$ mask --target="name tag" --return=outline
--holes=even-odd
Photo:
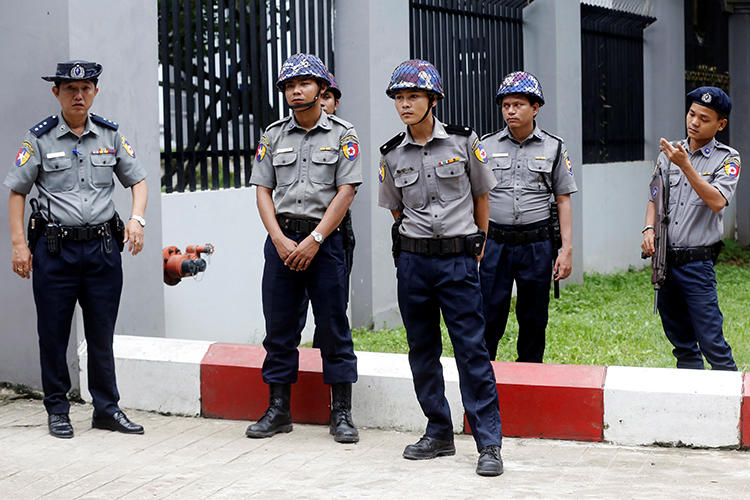
[[[48,159],[52,159],[60,157],[65,157],[65,152],[61,151],[59,152],[47,153],[46,158]]]
[[[275,151],[276,154],[279,154],[289,152],[293,152],[295,148],[291,147],[286,147],[288,148],[280,148]]]
[[[509,156],[509,153],[505,152],[503,153],[493,153],[492,156],[494,158],[504,158]]]

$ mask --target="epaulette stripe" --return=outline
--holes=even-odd
[[[33,127],[29,129],[31,133],[37,137],[41,136],[52,129],[58,124],[59,120],[57,115],[51,115],[38,123]]]
[[[331,119],[336,122],[347,128],[353,128],[353,124],[335,115],[328,115],[330,119]]]
[[[559,142],[564,142],[562,138],[553,134],[550,133],[545,130],[542,129],[541,132],[555,139]]]
[[[291,119],[291,115],[290,115],[269,124],[266,128],[265,131],[266,131],[272,128],[280,125]]]
[[[380,147],[380,151],[382,155],[386,154],[398,145],[402,140],[406,132],[401,132],[395,136],[388,141]]]
[[[470,136],[473,131],[470,127],[463,126],[459,125],[445,124],[444,128],[447,133],[459,135],[464,136]]]
[[[91,120],[96,123],[103,126],[114,130],[118,130],[119,126],[117,123],[102,117],[91,112],[90,116]]]

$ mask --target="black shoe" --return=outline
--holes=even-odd
[[[415,444],[406,446],[403,453],[403,457],[407,459],[417,460],[430,459],[442,456],[450,456],[455,455],[455,448],[453,440],[440,440],[428,436],[424,436]]]
[[[497,476],[503,474],[503,463],[500,451],[500,447],[495,445],[485,447],[481,450],[477,465],[476,472],[478,475],[485,476]]]
[[[118,410],[110,416],[93,414],[92,423],[92,428],[115,431],[127,434],[144,434],[144,428],[140,425],[131,422],[125,414],[120,410]]]
[[[246,436],[250,438],[267,438],[279,433],[287,433],[292,431],[292,421],[289,407],[290,403],[291,384],[270,384],[269,391],[270,391],[269,406],[262,417],[256,423],[249,425],[246,431]]]
[[[351,412],[351,395],[352,383],[340,383],[331,385],[332,399],[331,412],[329,422],[329,432],[333,435],[336,442],[343,443],[355,443],[359,441],[359,437],[358,432],[353,423]]]
[[[48,427],[50,435],[59,438],[68,439],[74,437],[74,431],[69,418],[68,414],[50,414],[48,417]]]

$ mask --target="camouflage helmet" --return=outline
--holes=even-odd
[[[498,104],[502,104],[502,99],[505,95],[514,94],[524,94],[530,97],[532,101],[538,101],[540,105],[544,105],[544,99],[540,83],[536,77],[530,73],[523,71],[516,71],[507,75],[504,79],[498,90],[496,100]]]
[[[329,71],[327,75],[329,84],[328,90],[334,95],[335,99],[340,99],[342,94],[333,74]]]
[[[282,92],[284,92],[285,83],[289,80],[296,77],[313,77],[323,81],[329,84],[328,75],[328,71],[323,63],[317,56],[310,54],[297,53],[289,57],[282,65],[276,84],[277,88]]]
[[[439,99],[444,98],[442,82],[440,75],[436,68],[428,61],[417,59],[412,59],[402,63],[394,70],[389,84],[386,90],[386,94],[390,97],[395,98],[396,91],[404,89],[409,89],[422,90],[433,94]]]

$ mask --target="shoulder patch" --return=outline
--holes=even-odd
[[[444,124],[444,128],[447,133],[455,135],[470,136],[473,131],[470,127],[463,126],[459,125]]]
[[[113,130],[118,130],[119,126],[117,123],[102,117],[93,113],[90,113],[91,120],[99,125],[109,128]]]
[[[405,132],[401,132],[393,137],[379,148],[382,155],[385,155],[398,145],[403,139],[405,135]]]
[[[336,115],[328,115],[329,119],[343,126],[348,129],[354,128],[352,124],[349,122],[341,118]]]
[[[733,179],[737,178],[740,173],[740,158],[737,156],[733,156],[726,159],[723,164],[724,171],[727,176]]]
[[[40,137],[55,127],[59,123],[59,119],[56,115],[52,115],[39,122],[39,123],[29,129],[32,134],[37,137]]]

